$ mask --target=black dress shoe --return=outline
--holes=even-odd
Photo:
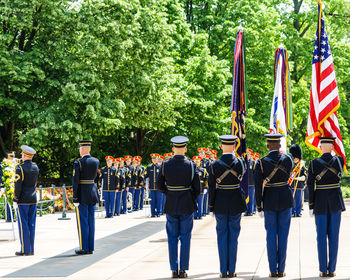
[[[151,218],[155,218],[157,216],[153,215],[152,214]]]
[[[336,275],[336,273],[334,272],[328,272],[328,277],[335,277]]]
[[[88,251],[87,254],[93,254],[93,251]]]
[[[286,276],[286,273],[284,272],[278,272],[278,277],[281,278]]]
[[[227,278],[227,274],[225,273],[220,273],[220,278]]]
[[[233,278],[237,277],[237,274],[235,273],[228,273],[227,276],[227,278]]]
[[[18,256],[27,256],[34,255],[29,253],[16,252],[15,251],[15,255]]]
[[[278,278],[278,273],[276,272],[271,272],[269,275],[270,278]]]
[[[186,272],[187,271],[180,271],[179,274],[179,278],[187,278],[188,276]]]
[[[78,255],[85,255],[89,253],[89,252],[82,250],[75,250],[75,253]]]
[[[323,277],[328,277],[328,276],[327,272],[321,272],[319,273],[319,277],[325,278]]]
[[[178,278],[179,277],[178,272],[179,271],[172,271],[172,278]]]
[[[296,217],[300,217],[298,218],[302,217],[302,214],[297,214]]]

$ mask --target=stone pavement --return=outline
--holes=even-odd
[[[146,218],[144,212],[138,212],[109,219],[102,218],[104,213],[98,213],[96,221],[96,250],[93,255],[79,256],[74,255],[74,250],[78,245],[78,241],[75,217],[75,213],[67,213],[71,220],[58,221],[59,214],[47,215],[37,218],[37,226],[35,250],[35,255],[30,257],[15,257],[13,253],[20,248],[18,239],[14,241],[9,241],[12,237],[12,232],[5,230],[12,228],[9,223],[0,222],[0,277],[10,279],[88,279],[101,279],[154,280],[169,279],[170,273],[165,229],[165,217],[157,218]],[[293,218],[289,238],[286,268],[287,277],[282,279],[318,279],[318,269],[315,226],[314,221],[306,212],[303,218]],[[263,219],[255,216],[242,218],[237,265],[238,279],[268,279],[268,267]],[[216,244],[215,219],[208,216],[200,220],[195,220],[192,240],[189,279],[218,279],[219,264]],[[350,211],[343,213],[342,220],[336,279],[350,279]],[[350,203],[346,206],[350,210]]]

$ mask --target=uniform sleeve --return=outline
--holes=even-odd
[[[308,169],[307,186],[309,193],[309,209],[314,209],[314,205],[315,189],[315,175],[313,171],[313,161],[310,161],[309,167]]]
[[[22,188],[24,177],[24,175],[23,170],[21,166],[19,166],[16,168],[15,181],[15,187],[13,201],[17,203],[20,197],[22,192]]]
[[[163,168],[164,170],[164,164],[162,164],[160,168],[160,171],[157,177],[156,182],[156,186],[157,190],[158,190],[163,193],[166,193],[167,189],[165,179],[164,172]]]
[[[204,170],[204,176],[205,186],[207,189],[208,185],[208,180],[209,174],[205,168]]]
[[[257,162],[254,174],[255,184],[255,193],[256,201],[258,212],[262,211],[263,209],[262,201],[263,197],[263,173],[262,164],[261,160],[257,160],[259,161]]]
[[[144,170],[142,169],[140,169],[139,176],[139,180],[138,178],[139,182],[139,186],[143,187],[141,186],[143,186],[144,176]]]
[[[192,164],[193,171],[194,169],[194,174],[193,179],[191,184],[192,188],[193,195],[196,200],[197,198],[201,192],[201,188],[199,172],[194,163],[190,163]]]
[[[76,160],[73,165],[73,175],[72,179],[73,193],[73,202],[79,202],[78,199],[78,192],[80,177],[80,166],[79,161]]]
[[[102,176],[103,172],[103,168],[102,171],[101,169],[99,174],[97,174],[98,178],[98,186],[101,186],[102,184],[103,174]]]
[[[120,189],[119,178],[118,170],[116,168],[115,173],[115,186],[114,186],[116,190]]]
[[[149,166],[147,166],[145,170],[143,175],[145,180],[147,178],[149,177]]]
[[[209,170],[208,184],[209,190],[208,189],[209,195],[209,209],[212,213],[213,212],[215,203],[216,187],[216,182],[213,167],[213,165],[212,164]]]

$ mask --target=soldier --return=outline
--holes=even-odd
[[[248,189],[249,201],[247,205],[247,210],[245,214],[245,216],[252,216],[254,211],[255,193],[255,188],[254,175],[255,167],[256,163],[252,157],[253,152],[251,149],[247,149],[248,169]]]
[[[166,227],[168,242],[170,267],[172,271],[172,278],[187,278],[186,270],[189,268],[189,258],[191,234],[193,226],[193,213],[198,209],[195,202],[200,192],[200,180],[194,163],[188,160],[185,156],[187,149],[188,138],[181,136],[177,136],[170,139],[173,144],[174,157],[165,162],[161,167],[160,174],[157,180],[157,189],[166,194],[165,212],[167,221]],[[181,243],[180,248],[180,256],[178,259],[178,243],[179,239]]]
[[[136,173],[137,178],[136,180],[134,196],[133,205],[133,209],[134,211],[138,211],[140,206],[141,191],[142,187],[143,176],[141,168],[139,166],[139,157],[137,156],[135,156],[133,160],[134,173]]]
[[[114,212],[114,216],[119,216],[121,212],[121,206],[122,196],[122,192],[125,187],[125,179],[124,174],[122,168],[120,168],[120,162],[124,159],[120,157],[114,160],[114,166],[117,170],[117,178],[118,176],[117,188],[115,194],[115,201]]]
[[[223,135],[219,137],[222,143],[221,148],[224,154],[210,167],[209,176],[209,210],[215,214],[217,224],[216,228],[220,265],[220,278],[231,278],[236,277],[235,269],[237,254],[238,239],[240,232],[241,213],[246,210],[246,204],[241,190],[239,185],[246,170],[245,161],[235,157],[234,153],[237,136],[229,135]]]
[[[270,272],[270,277],[285,277],[285,266],[288,237],[291,219],[291,209],[293,205],[293,199],[291,190],[288,182],[291,171],[294,165],[292,156],[283,154],[279,152],[281,146],[280,139],[283,135],[279,134],[265,134],[267,141],[267,146],[270,152],[267,156],[258,161],[255,170],[255,193],[258,211],[260,217],[265,216],[265,227],[267,235],[267,250]]]
[[[129,170],[127,166],[125,166],[125,158],[121,157],[119,159],[119,164],[122,174],[122,195],[121,193],[122,198],[121,207],[121,214],[126,214],[127,212],[127,194],[129,190]]]
[[[344,161],[342,157],[332,156],[332,152],[334,148],[335,137],[320,137],[320,148],[323,154],[320,158],[312,160],[309,165],[308,172],[307,186],[309,190],[309,201],[310,215],[315,215],[316,228],[317,234],[317,243],[320,277],[334,277],[335,275],[338,247],[340,223],[341,221],[341,212],[345,211],[345,207],[339,183],[342,175]]]
[[[165,200],[166,198],[164,193],[160,193],[161,197],[161,204],[160,208],[159,215],[163,215],[164,214]],[[161,166],[165,159],[165,157],[161,155],[159,155],[158,162],[159,165]]]
[[[197,150],[199,153],[200,158],[201,156],[201,167],[205,168],[207,171],[208,173],[209,169],[209,165],[210,165],[209,159],[206,158],[206,152],[210,149],[204,148],[198,148]]]
[[[115,200],[116,192],[118,185],[118,176],[117,169],[113,166],[112,166],[114,159],[112,156],[106,156],[105,158],[107,166],[101,169],[100,179],[99,177],[100,185],[102,183],[104,202],[106,211],[106,215],[105,218],[112,218],[114,214],[115,210]]]
[[[162,193],[157,190],[156,187],[156,181],[159,173],[160,167],[158,163],[158,158],[159,154],[154,153],[150,155],[152,162],[152,164],[148,165],[145,171],[144,176],[144,177],[146,181],[146,186],[149,190],[149,196],[151,200],[151,217],[161,216],[160,215],[160,211],[162,199]]]
[[[302,158],[302,151],[300,146],[296,144],[293,144],[289,149],[290,152],[294,159],[294,162],[295,166],[292,172],[292,174],[290,180],[293,193],[294,204],[293,205],[292,212],[292,216],[295,217],[300,217],[302,216],[301,211],[302,209],[303,191],[305,187],[306,175],[305,162],[301,160]]]
[[[15,178],[15,187],[13,201],[13,205],[17,212],[21,250],[14,254],[18,256],[27,256],[34,255],[34,242],[35,234],[36,216],[37,208],[36,187],[39,171],[38,166],[31,160],[36,153],[36,151],[32,148],[23,144],[21,147],[23,164],[17,166]]]
[[[198,210],[194,213],[194,219],[201,219],[203,215],[204,211],[204,196],[206,192],[207,194],[208,189],[207,185],[208,173],[205,168],[201,167],[201,157],[199,156],[195,156],[191,159],[195,162],[200,180],[201,188],[200,194],[198,196],[196,201]]]
[[[132,183],[132,173],[134,169],[134,168],[132,165],[133,156],[128,155],[123,158],[125,158],[126,168],[126,185],[128,188],[128,190],[125,195],[126,195],[126,206],[127,204],[129,192],[131,194],[132,200],[131,202],[135,201],[134,200],[134,196],[135,188],[134,184],[135,184],[136,177],[134,174],[133,181]],[[130,209],[128,205],[126,208],[127,210],[125,211],[130,212],[132,212],[132,203]]]
[[[94,181],[97,175],[97,171],[99,167],[99,160],[90,155],[92,140],[81,140],[79,143],[79,150],[81,158],[74,161],[73,170],[73,178],[72,182],[73,190],[73,201],[76,211],[77,222],[79,239],[80,249],[74,252],[79,255],[93,254],[94,248],[95,222],[95,206],[99,199],[96,185]]]
[[[140,175],[139,182],[141,190],[140,191],[140,197],[138,206],[140,210],[143,210],[144,197],[145,191],[145,180],[144,178],[145,168],[142,164],[141,166],[142,157],[140,156],[138,156],[136,157],[138,161],[137,163],[140,170]]]

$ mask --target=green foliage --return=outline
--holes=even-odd
[[[98,0],[86,1],[46,0],[25,1],[13,0],[0,3],[0,18],[2,25],[0,36],[0,154],[4,155],[7,150],[19,150],[19,146],[24,143],[31,145],[39,152],[35,159],[39,164],[41,177],[70,180],[72,161],[77,157],[77,139],[90,138],[94,140],[93,154],[102,160],[107,153],[116,156],[130,154],[139,154],[148,160],[149,152],[170,153],[169,139],[176,134],[185,134],[190,138],[189,155],[193,155],[199,145],[219,149],[218,134],[229,133],[230,125],[229,109],[231,95],[234,46],[238,25],[243,25],[246,41],[246,57],[248,108],[248,115],[246,119],[247,146],[264,155],[268,152],[262,135],[268,131],[270,110],[273,93],[273,74],[274,52],[281,43],[287,48],[292,76],[292,85],[294,120],[294,130],[288,142],[301,144],[306,161],[319,155],[304,145],[309,104],[312,53],[317,21],[317,1],[305,0],[266,0],[262,1],[186,0]],[[325,16],[327,32],[329,36],[341,101],[341,106],[338,114],[346,153],[350,153],[350,106],[347,101],[350,96],[350,86],[348,76],[350,65],[350,28],[349,23],[350,3],[343,0],[325,1]]]

